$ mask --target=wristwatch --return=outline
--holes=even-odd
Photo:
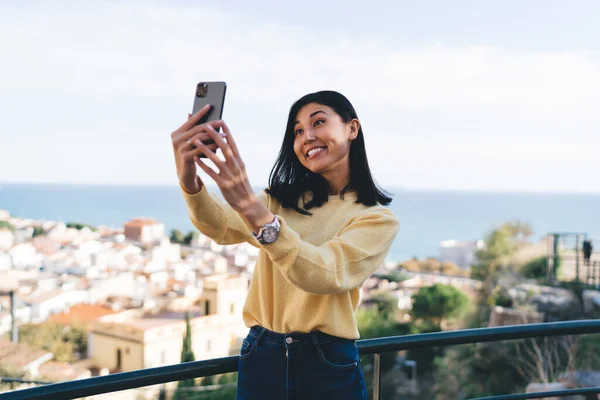
[[[281,227],[279,222],[276,216],[273,221],[262,226],[257,234],[253,233],[256,239],[262,244],[269,244],[274,242],[278,237]]]

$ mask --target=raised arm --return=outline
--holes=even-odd
[[[191,220],[195,227],[201,232],[212,239],[217,243],[224,245],[246,242],[258,248],[259,244],[255,238],[250,227],[246,224],[244,220],[230,205],[210,194],[204,184],[200,191],[194,194],[189,194],[182,186],[181,189],[188,208],[188,213]],[[262,204],[267,205],[267,194],[261,191],[258,198]]]
[[[275,242],[262,247],[274,264],[292,284],[307,292],[318,294],[332,294],[344,292],[360,286],[383,262],[399,229],[399,223],[394,214],[386,209],[381,209],[374,212],[363,215],[350,221],[340,234],[321,246],[315,246],[300,239],[299,235],[288,226],[283,218],[279,217],[281,230],[278,238]]]

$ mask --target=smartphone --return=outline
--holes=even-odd
[[[226,82],[199,82],[196,86],[192,114],[195,114],[208,103],[211,107],[209,111],[196,125],[211,121],[218,120],[222,118],[224,104],[227,85]],[[214,144],[213,139],[202,143],[207,145]],[[220,131],[219,127],[216,131]],[[203,154],[201,157],[205,157]]]

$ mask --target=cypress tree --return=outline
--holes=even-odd
[[[181,356],[181,363],[186,362],[195,361],[195,357],[192,349],[191,332],[190,319],[190,315],[189,310],[186,314],[186,330],[183,342]],[[192,392],[185,389],[195,386],[194,379],[186,379],[178,382],[178,388],[174,394],[174,400],[181,400],[191,398]],[[179,390],[181,388],[184,390]]]

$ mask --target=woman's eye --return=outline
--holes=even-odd
[[[302,129],[299,129],[297,130],[293,133],[297,136],[301,134],[302,133]]]
[[[326,121],[322,120],[319,120],[315,121],[314,125],[315,127],[320,125],[324,123]]]

